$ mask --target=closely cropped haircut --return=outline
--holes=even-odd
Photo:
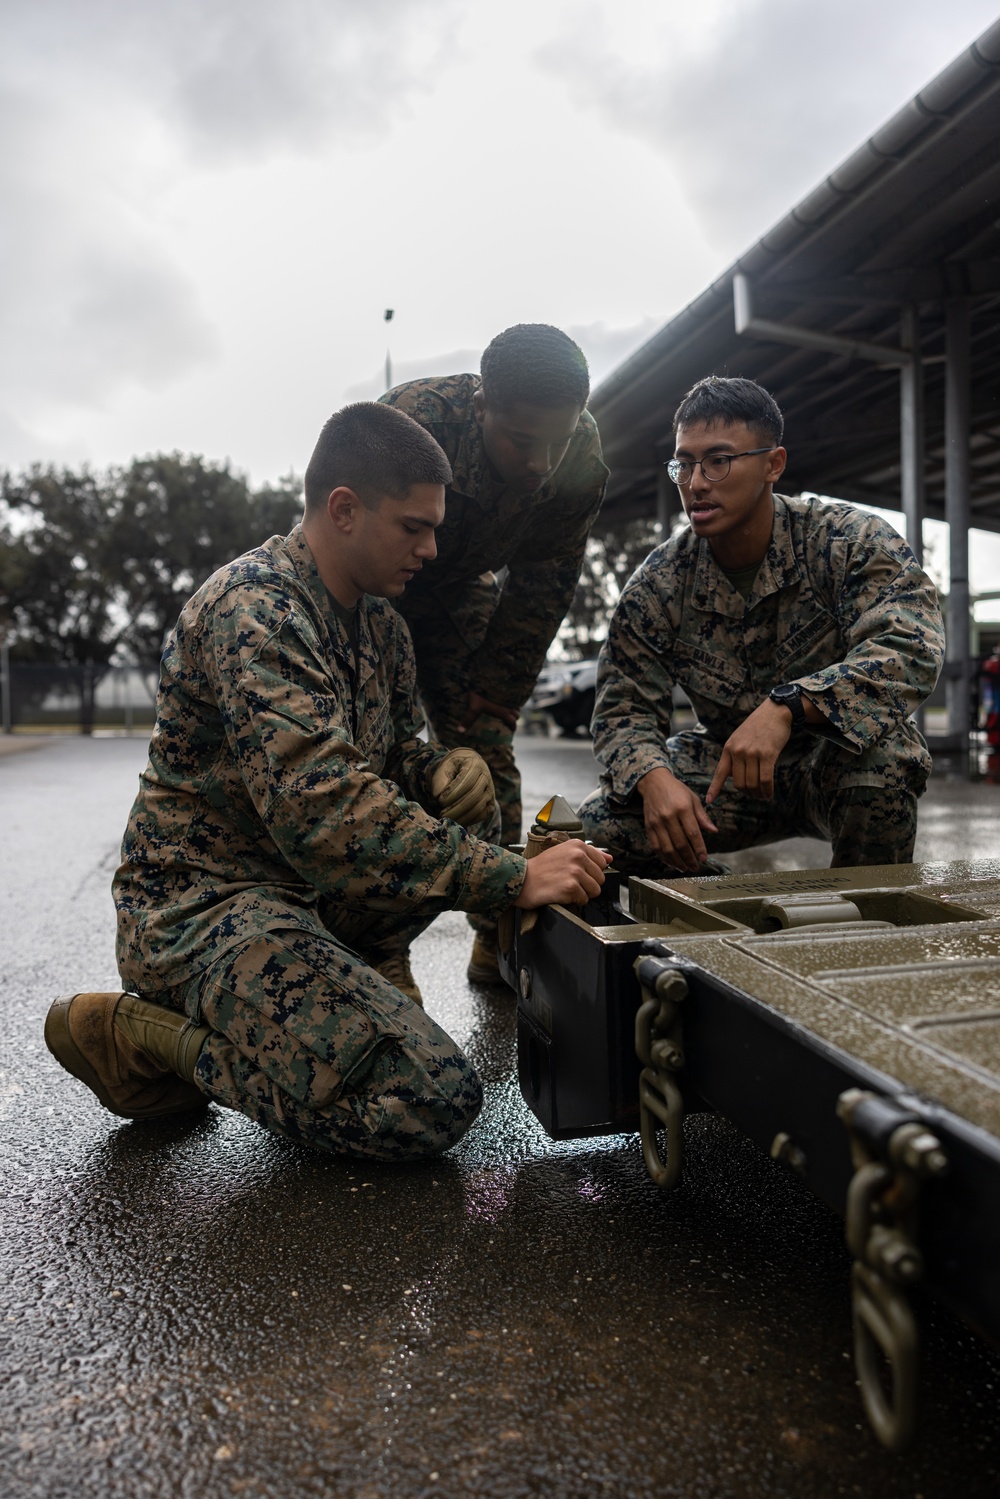
[[[347,487],[353,490],[368,508],[374,508],[385,495],[401,500],[416,483],[449,485],[453,473],[442,449],[426,430],[404,412],[378,402],[360,402],[347,406],[330,417],[324,425],[305,473],[306,514],[319,511],[334,488]]]
[[[585,407],[590,393],[589,369],[583,352],[569,336],[554,326],[543,324],[519,324],[506,329],[495,337],[484,352],[481,361],[481,379],[485,406],[492,411],[507,412],[517,403],[546,408],[569,406]]]
[[[761,438],[776,446],[781,444],[783,433],[783,416],[776,402],[769,392],[752,380],[741,377],[723,377],[711,375],[697,382],[681,400],[674,417],[673,428],[675,433],[682,426],[742,423]]]

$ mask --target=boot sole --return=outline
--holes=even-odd
[[[128,1119],[156,1118],[172,1114],[188,1113],[207,1108],[210,1101],[201,1094],[189,1104],[135,1111],[125,1111],[116,1107],[99,1077],[73,1039],[69,1024],[69,1011],[78,994],[58,999],[49,1007],[44,1026],[44,1037],[47,1048],[64,1069],[84,1084],[108,1111],[117,1117]]]
[[[479,984],[507,988],[508,986],[496,967],[490,966],[480,966],[469,963],[466,974],[468,981]]]

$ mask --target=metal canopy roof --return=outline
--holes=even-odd
[[[750,376],[772,391],[785,413],[789,462],[783,491],[809,490],[900,509],[900,380],[898,354],[907,307],[915,307],[925,390],[926,515],[944,519],[944,359],[946,308],[950,299],[967,298],[971,319],[971,525],[1000,531],[1000,21],[913,99],[701,295],[601,383],[590,399],[612,473],[603,517],[611,521],[654,510],[662,461],[672,450],[671,419],[678,401],[691,383],[709,373]],[[753,289],[755,318],[886,347],[888,365],[820,349],[796,347],[735,331],[733,281],[741,272]]]

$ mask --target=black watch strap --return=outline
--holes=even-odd
[[[802,700],[802,688],[795,683],[779,684],[768,693],[771,699],[780,705],[788,708],[792,718],[792,729],[795,730],[805,726],[807,720]]]

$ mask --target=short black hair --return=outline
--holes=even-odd
[[[710,375],[697,382],[683,397],[674,415],[673,428],[675,434],[680,426],[741,423],[776,447],[781,445],[784,424],[782,412],[771,394],[751,379],[740,377],[725,377]]]
[[[483,353],[481,361],[481,379],[484,402],[489,410],[507,412],[519,401],[534,407],[551,408],[565,406],[585,407],[590,393],[589,371],[585,355],[573,339],[556,327],[545,324],[519,324],[506,329],[495,337]]]
[[[378,402],[357,402],[331,415],[322,430],[305,473],[305,507],[307,514],[322,507],[332,490],[342,486],[351,488],[368,508],[374,508],[385,495],[401,500],[416,483],[449,485],[453,474],[442,448],[425,429],[402,411]]]

